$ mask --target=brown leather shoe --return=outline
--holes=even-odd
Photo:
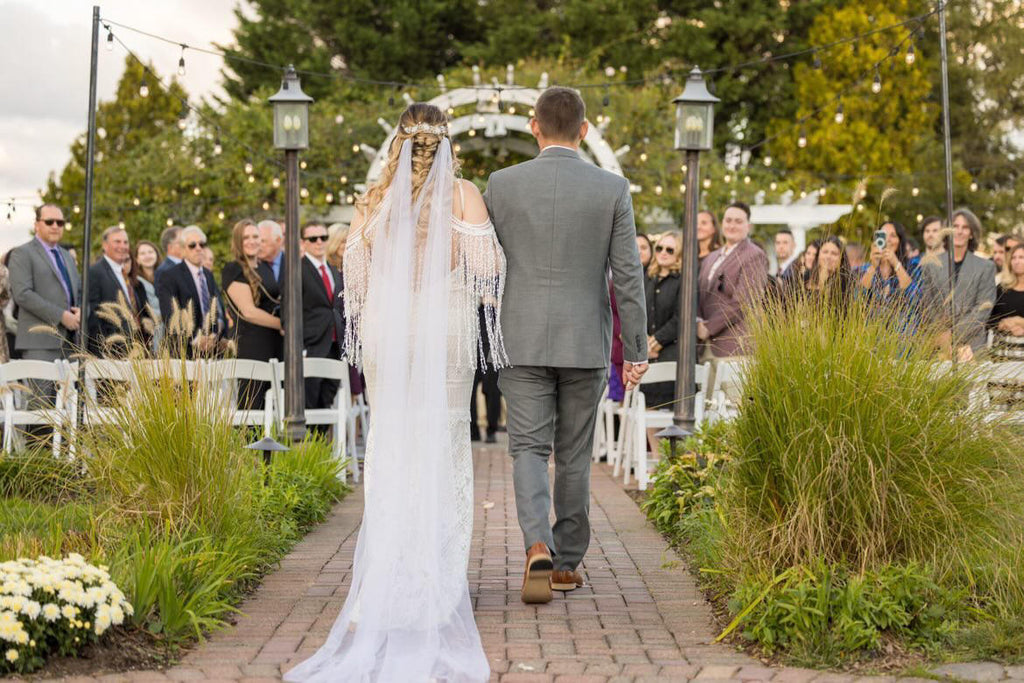
[[[553,590],[566,591],[570,591],[585,584],[581,573],[577,570],[558,570],[551,573],[551,586]]]
[[[552,596],[550,579],[553,568],[553,562],[549,551],[545,543],[537,542],[531,546],[527,553],[526,566],[521,594],[521,598],[524,603],[534,604],[551,602]]]

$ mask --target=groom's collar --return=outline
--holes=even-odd
[[[538,156],[554,156],[580,158],[577,150],[569,147],[558,145],[549,145],[542,150]]]

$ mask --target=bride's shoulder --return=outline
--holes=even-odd
[[[480,191],[474,183],[465,179],[458,179],[463,198],[463,209],[461,219],[465,223],[478,225],[486,223],[489,219],[489,217],[483,197]]]

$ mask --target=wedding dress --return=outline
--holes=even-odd
[[[473,479],[469,424],[469,405],[475,367],[486,360],[499,367],[508,364],[498,323],[506,262],[490,221],[474,226],[452,215],[454,178],[449,140],[442,138],[427,180],[416,198],[411,193],[411,140],[403,142],[394,181],[363,226],[348,235],[345,257],[346,353],[350,361],[363,366],[372,413],[366,450],[364,516],[357,543],[351,585],[344,607],[321,650],[286,674],[285,681],[322,681],[475,683],[488,680],[490,672],[472,612],[467,579],[467,569],[473,518]],[[478,310],[482,303],[492,357],[484,359]]]

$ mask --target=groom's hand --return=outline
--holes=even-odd
[[[636,363],[626,362],[623,365],[623,382],[627,390],[638,386],[640,380],[649,367],[648,362]]]

